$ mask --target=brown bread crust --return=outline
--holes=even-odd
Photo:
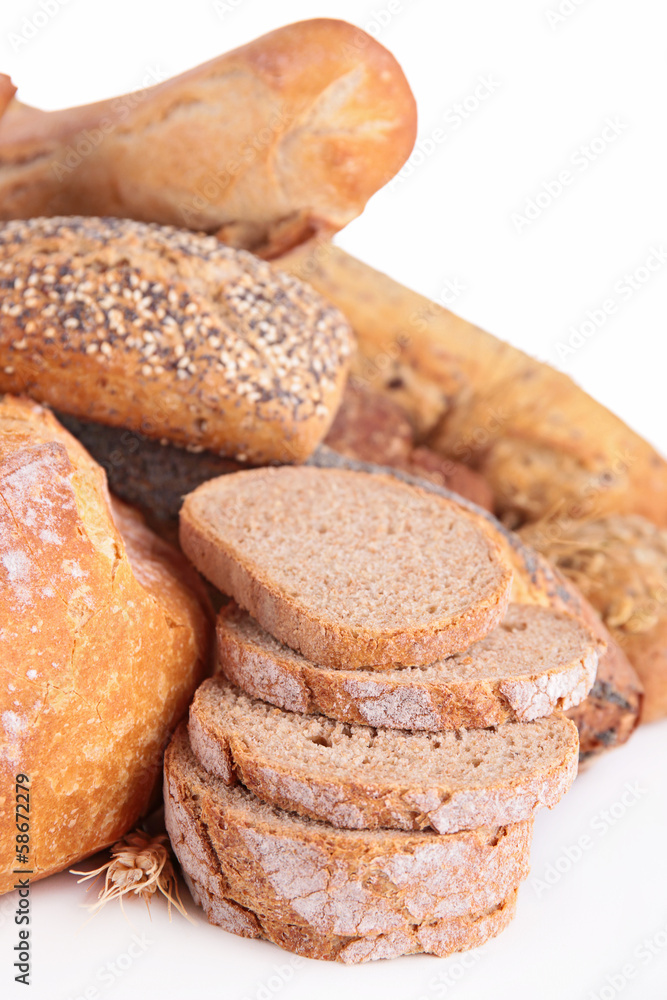
[[[152,802],[164,744],[209,666],[210,611],[200,583],[181,555],[150,532],[135,513],[121,505],[111,507],[102,470],[46,410],[29,401],[6,397],[0,400],[0,540],[4,565],[0,567],[0,781],[5,789],[13,788],[17,772],[31,777],[31,796],[38,804],[31,822],[30,878],[37,879],[59,870],[117,840],[134,825]],[[14,812],[5,808],[0,819],[0,892],[9,891],[16,880]]]
[[[366,32],[342,21],[322,18],[290,24],[165,82],[136,93],[86,106],[48,113],[11,101],[0,123],[0,218],[26,218],[39,215],[110,215],[219,233],[224,241],[272,257],[318,232],[333,233],[359,215],[369,197],[399,170],[412,149],[416,133],[416,104],[397,60]]]
[[[343,490],[359,488],[365,474],[346,470],[315,473],[315,467],[296,469],[285,468],[244,471],[206,483],[185,499],[180,518],[180,542],[184,552],[204,576],[248,611],[270,633],[314,662],[335,668],[351,669],[399,664],[425,664],[462,649],[489,632],[502,617],[508,604],[512,575],[501,554],[501,548],[488,524],[450,499],[442,499],[442,509],[471,532],[475,553],[490,568],[481,593],[471,595],[468,605],[424,622],[384,631],[373,622],[351,626],[320,608],[310,607],[276,584],[257,559],[249,557],[248,548],[227,540],[217,526],[222,503],[241,513],[245,510],[234,491],[254,488],[268,503],[272,518],[277,504],[270,491],[305,489],[311,501],[320,501],[334,482]],[[430,498],[431,491],[422,489],[417,479],[408,485],[393,477],[376,475],[368,480],[369,487],[390,490],[398,505],[402,499],[419,501]],[[293,527],[296,547],[299,528],[295,523]],[[416,563],[410,571],[419,572]]]
[[[230,789],[199,766],[189,746],[186,727],[180,727],[165,753],[165,819],[172,845],[185,872],[204,884],[215,897],[222,897],[280,924],[293,924],[327,935],[360,936],[377,935],[490,909],[501,904],[528,874],[532,820],[501,827],[484,827],[456,834],[337,830],[329,825],[297,817],[260,803],[252,794],[239,788]]]

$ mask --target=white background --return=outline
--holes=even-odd
[[[340,245],[432,298],[453,298],[448,289],[463,285],[452,309],[542,359],[555,363],[667,453],[664,398],[667,259],[633,292],[627,280],[656,249],[667,248],[666,13],[661,0],[411,0],[375,3],[237,0],[216,5],[208,0],[69,0],[27,42],[16,40],[39,8],[39,0],[5,0],[0,15],[0,69],[10,72],[24,101],[49,109],[109,97],[140,87],[148,71],[172,75],[278,26],[308,16],[340,16],[368,28],[399,57],[419,101],[421,150],[397,181],[374,198],[363,216],[339,236]],[[667,987],[667,722],[642,729],[627,746],[594,764],[554,812],[537,817],[532,875],[520,893],[517,919],[506,933],[463,960],[416,957],[351,969],[307,961],[290,968],[291,956],[265,943],[237,939],[200,921],[193,928],[177,916],[170,926],[158,904],[151,923],[139,905],[125,907],[137,933],[148,940],[128,958],[133,928],[115,907],[85,924],[82,889],[66,874],[33,886],[34,975],[30,992],[12,985],[13,897],[0,899],[0,995],[64,1000],[86,995],[105,999],[138,997],[293,1000],[381,997],[385,1000],[504,998],[666,1000]],[[566,350],[571,337],[610,298],[617,309],[577,348]],[[584,168],[580,163],[610,118],[621,132]],[[573,181],[546,206],[545,187],[567,168]],[[541,191],[539,216],[525,226],[516,220]],[[473,97],[481,78],[491,80],[493,93],[481,102]],[[577,861],[575,845],[584,834],[590,846]],[[548,870],[554,885],[541,887]],[[442,141],[429,143],[436,128]]]

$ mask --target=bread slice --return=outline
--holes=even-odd
[[[511,571],[487,522],[453,502],[390,477],[335,469],[281,467],[245,471],[206,482],[186,498],[181,514],[180,538],[184,551],[209,580],[249,611],[272,635],[314,661],[337,669],[426,663],[464,648],[487,633],[502,618],[509,599]]]
[[[243,937],[266,939],[287,950],[309,958],[355,964],[419,953],[433,954],[442,957],[481,946],[484,942],[500,933],[510,923],[515,911],[517,890],[512,891],[500,904],[482,913],[468,914],[420,924],[374,936],[349,936],[321,934],[299,925],[283,925],[258,915],[225,898],[214,895],[194,877],[184,875],[194,901],[202,907],[210,923]]]
[[[230,786],[239,781],[264,801],[340,828],[418,830],[430,828],[445,834],[482,825],[505,824],[526,819],[544,805],[553,806],[571,786],[577,773],[578,737],[576,726],[562,714],[528,723],[510,723],[494,729],[478,729],[431,734],[403,732],[335,722],[321,715],[309,716],[284,711],[247,696],[220,677],[207,680],[199,688],[190,709],[189,736],[192,749],[202,765]]]
[[[342,722],[391,727],[397,729],[433,731],[494,726],[513,721],[531,721],[582,702],[594,683],[600,643],[577,618],[536,605],[510,605],[502,623],[483,639],[461,652],[427,666],[384,670],[333,670],[313,663],[271,637],[252,617],[232,603],[221,609],[217,623],[218,667],[234,685],[254,696],[282,708],[301,713],[322,714]]]
[[[207,886],[214,897],[227,899],[271,921],[308,928],[322,935],[362,936],[386,934],[424,923],[489,911],[502,903],[528,874],[532,819],[505,826],[484,826],[472,831],[443,835],[425,832],[339,830],[327,824],[300,817],[264,803],[242,786],[227,787],[221,780],[207,773],[192,753],[184,724],[176,733],[165,754],[165,818],[171,842],[185,872]]]

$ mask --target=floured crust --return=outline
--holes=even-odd
[[[198,765],[189,746],[186,729],[182,725],[165,754],[165,818],[172,844],[184,870],[217,897],[222,897],[280,924],[295,924],[323,935],[363,936],[384,934],[413,926],[491,909],[500,905],[528,873],[532,820],[501,827],[483,827],[474,831],[451,834],[356,831],[340,830],[269,807],[241,788],[230,789]]]
[[[442,834],[487,825],[502,825],[530,818],[538,808],[555,805],[575,780],[578,763],[578,738],[576,726],[561,715],[525,724],[509,724],[495,729],[440,732],[433,737],[336,724],[321,716],[302,717],[249,699],[217,676],[201,685],[190,708],[188,729],[191,748],[202,766],[230,786],[240,781],[261,800],[341,828],[417,830],[431,828]]]
[[[135,824],[152,802],[164,744],[208,668],[210,632],[208,605],[198,582],[179,554],[150,533],[133,512],[118,507],[115,527],[103,472],[46,410],[28,401],[4,397],[0,404],[0,781],[5,789],[13,788],[16,773],[28,774],[36,807],[30,823],[32,880],[60,870],[116,840]],[[16,879],[14,814],[7,808],[0,819],[0,892],[10,890]]]
[[[205,483],[186,498],[180,516],[180,546],[202,574],[252,614],[266,630],[313,661],[335,668],[351,669],[409,663],[423,664],[462,649],[488,633],[505,613],[513,577],[490,526],[451,501],[437,498],[416,486],[409,486],[387,476],[369,476],[351,471],[285,467],[237,473]],[[377,555],[379,543],[388,549],[390,528],[379,525],[372,492],[398,508],[418,507],[423,520],[445,520],[465,531],[466,561],[475,559],[480,568],[478,585],[449,608],[443,595],[447,577],[442,567],[442,587],[434,587],[434,603],[441,603],[431,620],[380,628],[374,619],[350,625],[341,613],[336,615],[329,602],[310,603],[296,581],[304,522],[288,521],[287,505],[298,497],[303,507],[312,506],[312,533],[317,530],[315,522],[322,518],[325,530],[340,535],[343,525],[328,513],[328,496],[336,488],[351,522],[360,525],[368,512],[369,535],[360,538],[354,555],[365,554],[364,572],[383,583],[384,566]],[[274,521],[284,506],[286,514],[281,526],[294,532],[294,566],[281,565],[282,583],[277,583],[260,556],[260,543],[254,556],[249,541],[239,544],[233,534],[247,513],[250,495],[258,499]],[[409,571],[411,580],[419,578],[421,552],[432,556],[434,541],[424,537],[417,556],[411,535]],[[336,594],[347,569],[331,569],[330,596]],[[402,526],[391,545],[398,551],[409,529]],[[447,553],[450,574],[463,572],[461,566]],[[363,510],[357,510],[357,493],[368,497]],[[326,573],[323,563],[313,573]],[[346,592],[352,592],[346,577]]]
[[[491,652],[485,653],[476,669],[475,650],[507,649],[508,641],[502,629],[461,653],[432,666],[383,670],[333,670],[315,664],[275,641],[250,621],[247,615],[232,604],[221,609],[217,621],[218,667],[231,682],[256,697],[291,711],[319,713],[341,721],[410,730],[438,730],[494,726],[507,722],[528,721],[548,715],[557,708],[566,709],[584,699],[594,683],[600,646],[589,630],[570,617],[535,606],[510,605],[506,623],[527,621],[541,627],[550,622],[579,650],[576,655],[560,663],[556,657],[538,672],[528,661],[524,675],[503,676],[483,667]]]
[[[373,936],[360,937],[321,935],[311,929],[295,925],[283,925],[257,915],[233,902],[213,895],[193,877],[186,874],[185,878],[195,902],[203,908],[209,922],[239,936],[265,939],[287,950],[308,958],[354,964],[421,953],[445,957],[454,953],[479,947],[490,938],[496,936],[506,928],[514,916],[517,892],[513,892],[501,903],[484,913],[462,915]]]

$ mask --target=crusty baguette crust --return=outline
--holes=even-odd
[[[486,827],[455,834],[341,830],[262,805],[251,793],[230,789],[199,766],[189,746],[186,727],[181,725],[165,753],[164,774],[165,820],[173,848],[185,871],[210,887],[213,893],[280,924],[294,924],[327,935],[359,936],[377,935],[497,907],[528,874],[532,820],[501,827]]]
[[[389,385],[398,385],[424,432],[431,432],[431,445],[453,458],[479,468],[491,485],[499,508],[517,523],[548,517],[579,517],[583,514],[639,513],[661,526],[667,526],[667,462],[645,441],[566,376],[477,327],[330,244],[315,242],[281,258],[279,266],[308,281],[350,319],[358,339],[359,353],[352,370],[372,388],[393,392]],[[452,368],[460,385],[453,396],[450,390]]]
[[[218,668],[232,683],[253,696],[290,711],[323,715],[344,722],[417,731],[432,731],[495,726],[510,722],[526,722],[549,715],[557,709],[567,709],[582,702],[593,687],[602,644],[586,629],[581,630],[581,655],[571,662],[557,663],[547,672],[529,671],[523,676],[493,679],[468,677],[460,680],[425,678],[417,671],[396,669],[382,670],[338,670],[324,669],[305,658],[265,649],[254,641],[246,639],[235,626],[240,611],[232,604],[222,608],[218,616],[217,631]]]
[[[184,875],[196,905],[202,906],[209,922],[229,932],[243,937],[265,939],[286,950],[308,958],[354,964],[415,954],[432,954],[444,958],[454,953],[477,948],[503,931],[510,924],[515,912],[517,891],[511,892],[503,902],[481,914],[466,914],[373,936],[361,936],[321,935],[311,929],[292,924],[283,925],[257,914],[223,897],[215,895],[194,876]]]
[[[352,669],[400,664],[426,664],[463,649],[489,632],[502,618],[507,607],[513,577],[489,525],[466,512],[460,514],[480,526],[479,543],[487,548],[489,560],[495,564],[496,572],[482,594],[472,596],[468,606],[425,625],[417,624],[382,632],[374,623],[352,627],[327,615],[326,609],[317,610],[295,600],[275,583],[259,563],[249,558],[243,548],[229,543],[216,529],[207,514],[208,504],[234,503],[234,483],[242,477],[257,479],[257,489],[268,490],[273,477],[283,476],[287,470],[265,469],[242,472],[206,482],[186,498],[181,510],[179,536],[182,549],[204,576],[248,611],[269,633],[315,662],[338,669]],[[426,497],[430,493],[415,485],[408,486],[390,477],[375,476],[375,485],[384,482],[394,490],[415,491]],[[459,510],[459,506],[450,500],[442,500],[444,504]],[[356,476],[354,472],[342,471],[341,476]],[[322,478],[323,489],[326,482],[326,472]]]
[[[47,113],[12,102],[0,122],[0,218],[26,218],[38,215],[112,215],[221,233],[224,240],[271,257],[319,231],[333,233],[359,214],[370,196],[398,171],[411,151],[416,133],[416,103],[397,61],[383,46],[357,27],[338,20],[314,19],[285,26],[174,78],[133,94],[82,107]]]
[[[249,254],[224,247],[213,237],[128,220],[70,217],[0,223],[0,392],[25,393],[64,412],[190,447],[202,448],[255,463],[303,461],[326,433],[342,393],[352,348],[352,334],[346,320],[313,290]]]
[[[118,506],[112,513],[103,472],[48,412],[32,402],[6,397],[0,401],[0,718],[0,783],[8,790],[19,771],[31,777],[31,797],[40,805],[31,814],[30,879],[39,879],[105,847],[127,832],[152,803],[164,744],[209,666],[210,612],[200,584],[180,554],[151,534],[134,513]],[[5,808],[0,815],[0,892],[10,891],[16,880],[14,812]]]
[[[568,790],[576,777],[578,764],[578,737],[576,726],[561,715],[525,725],[502,727],[489,742],[489,753],[506,754],[505,732],[531,753],[532,770],[496,775],[494,779],[468,786],[449,780],[446,774],[436,776],[420,774],[420,761],[415,755],[411,783],[400,783],[366,768],[361,778],[361,764],[348,774],[327,769],[326,760],[304,767],[287,758],[277,759],[270,749],[257,745],[249,746],[243,731],[239,731],[214,695],[227,685],[220,677],[207,680],[198,690],[189,712],[188,734],[191,748],[202,766],[229,786],[240,782],[263,801],[337,827],[355,829],[434,830],[441,834],[490,825],[503,825],[530,818],[540,807],[553,807]],[[540,760],[539,741],[550,744],[546,761]],[[445,744],[455,753],[454,740]],[[558,758],[553,752],[557,740]],[[534,731],[534,743],[528,742]],[[287,712],[280,717],[287,722]],[[448,740],[444,733],[438,740]]]

